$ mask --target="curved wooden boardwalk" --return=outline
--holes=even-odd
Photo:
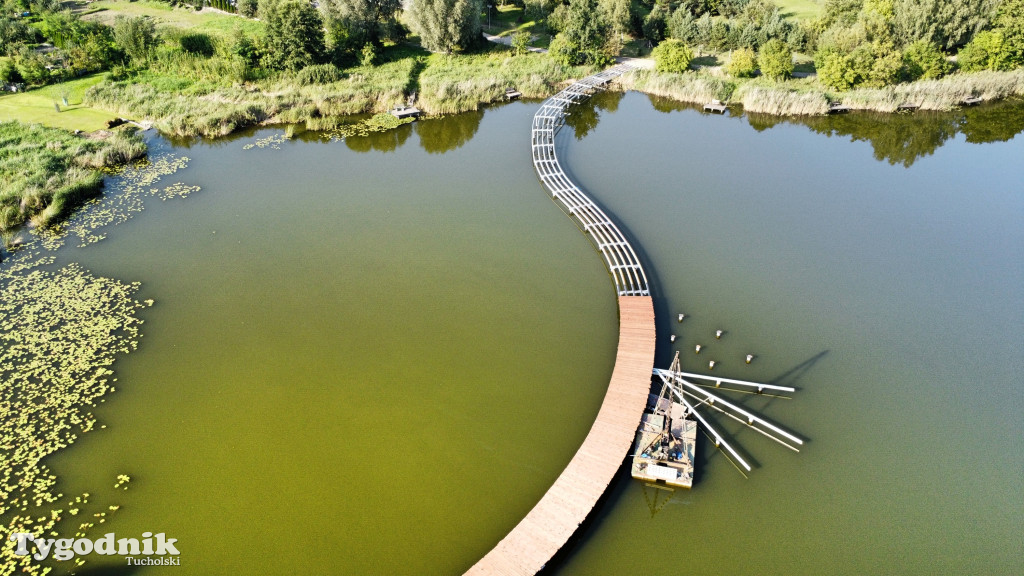
[[[617,66],[576,83],[545,101],[534,118],[532,140],[534,165],[542,181],[552,194],[583,227],[604,256],[618,291],[620,332],[616,359],[609,387],[596,419],[583,443],[566,468],[539,502],[515,528],[466,573],[473,575],[533,575],[540,571],[578,529],[605,491],[628,453],[647,402],[655,352],[655,327],[653,306],[646,277],[634,250],[620,230],[593,201],[564,174],[555,156],[554,137],[563,122],[567,107],[584,99],[628,68]]]

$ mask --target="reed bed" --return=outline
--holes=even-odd
[[[14,230],[31,220],[35,226],[44,227],[65,217],[76,207],[99,192],[102,185],[102,175],[99,169],[128,162],[145,155],[146,145],[137,135],[119,131],[109,134],[104,138],[83,138],[62,130],[35,125],[27,125],[12,121],[0,123],[0,231],[9,241]]]
[[[580,78],[594,72],[590,67],[564,67],[553,59],[540,54],[529,54],[514,56],[508,51],[497,49],[483,54],[464,56],[431,55],[426,67],[419,77],[419,95],[416,106],[430,114],[447,114],[479,109],[480,105],[504,100],[506,88],[516,88],[525,98],[542,98],[554,93],[560,84],[571,78]]]
[[[262,123],[298,123],[316,119],[384,111],[404,101],[406,88],[411,82],[415,61],[407,59],[374,67],[352,68],[345,79],[325,84],[307,84],[292,76],[284,76],[247,83],[219,84],[205,80],[194,81],[181,77],[147,73],[126,81],[108,82],[95,86],[85,96],[91,104],[132,118],[150,120],[163,132],[184,136],[222,136],[244,127]]]
[[[734,95],[734,100],[739,101],[746,112],[787,116],[806,115],[819,115],[828,113],[829,103],[825,94],[817,91],[792,89],[784,85],[763,85],[751,83],[746,83],[739,86]]]
[[[858,89],[838,95],[842,102],[851,108],[884,112],[895,112],[900,105],[909,104],[918,106],[924,110],[947,110],[957,107],[967,97],[979,97],[986,101],[999,100],[1014,96],[1024,96],[1024,68],[1005,72],[987,71],[972,73],[958,73],[935,80],[926,80],[874,89]]]
[[[700,73],[661,73],[649,70],[637,70],[619,77],[615,83],[624,90],[634,90],[683,102],[703,104],[714,100],[729,101],[736,87],[732,82]]]
[[[975,96],[987,101],[999,100],[1015,96],[1024,96],[1024,68],[1006,72],[957,73],[937,80],[925,80],[879,88],[865,88],[839,93],[824,88],[814,79],[795,79],[782,82],[771,82],[761,78],[724,80],[701,73],[672,74],[649,71],[636,71],[622,76],[617,83],[623,89],[631,89],[684,102],[701,104],[715,99],[742,103],[745,112],[786,116],[827,114],[829,101],[839,101],[854,109],[889,113],[894,112],[903,104],[912,104],[924,110],[949,110],[960,105],[965,98]]]

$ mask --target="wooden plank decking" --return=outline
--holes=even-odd
[[[568,540],[587,516],[606,489],[628,453],[647,402],[655,348],[655,326],[652,299],[648,296],[619,296],[620,332],[616,359],[608,390],[593,426],[572,460],[540,501],[514,529],[465,574],[470,575],[532,575],[537,573]]]
[[[565,544],[591,512],[628,454],[647,402],[655,349],[655,327],[653,307],[646,276],[636,253],[623,232],[564,172],[558,162],[555,147],[555,135],[563,123],[568,107],[587,98],[615,77],[629,70],[631,66],[621,64],[575,83],[544,102],[534,117],[531,138],[533,162],[541,181],[570,216],[579,222],[604,257],[618,292],[620,331],[616,360],[606,395],[593,425],[580,448],[549,490],[520,523],[487,554],[468,571],[466,575],[532,575],[540,571]]]

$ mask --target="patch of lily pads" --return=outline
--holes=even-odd
[[[57,490],[57,479],[44,463],[45,458],[72,444],[81,435],[98,427],[93,410],[115,387],[113,364],[117,358],[137,349],[143,322],[140,312],[154,302],[136,300],[140,284],[99,277],[73,263],[58,267],[53,251],[63,246],[67,237],[76,237],[83,247],[106,237],[99,229],[125,222],[144,209],[147,196],[164,200],[185,197],[201,188],[179,182],[161,187],[159,181],[188,166],[189,158],[167,154],[110,172],[105,195],[90,202],[62,226],[33,230],[37,239],[6,258],[0,267],[0,532],[6,540],[0,545],[0,576],[50,574],[52,567],[14,553],[14,545],[5,538],[13,532],[27,532],[45,538],[82,537],[120,508],[116,505],[89,506],[89,493],[66,500]],[[120,473],[113,488],[127,490],[130,477]],[[78,557],[70,568],[80,567],[85,561]]]

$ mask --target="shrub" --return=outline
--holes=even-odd
[[[750,77],[754,76],[757,70],[757,61],[754,51],[749,48],[740,48],[732,52],[729,63],[726,66],[726,71],[731,75],[735,77]]]
[[[183,51],[190,54],[199,55],[205,57],[211,57],[215,52],[215,48],[212,40],[207,34],[199,33],[189,33],[179,37],[179,43]]]
[[[150,19],[143,17],[134,17],[130,18],[119,16],[115,19],[114,30],[114,41],[134,62],[147,59],[151,51],[156,44],[155,24]]]
[[[337,82],[343,79],[343,75],[340,69],[336,65],[329,63],[324,64],[313,65],[303,68],[296,76],[296,81],[301,85],[306,85],[327,84]]]
[[[246,17],[251,18],[256,17],[258,10],[258,0],[238,0],[237,5],[238,13]]]
[[[28,84],[41,85],[48,83],[50,79],[50,73],[46,66],[46,61],[39,55],[29,51],[21,54],[17,60],[17,72]]]
[[[775,79],[781,79],[789,77],[792,73],[794,69],[791,50],[785,43],[778,39],[771,39],[762,46],[758,59],[758,64],[762,74],[767,77]]]
[[[1011,53],[1001,30],[987,30],[978,33],[971,41],[960,50],[958,60],[962,69],[966,71],[992,70],[994,71],[1011,69]]]
[[[516,55],[522,55],[528,52],[530,36],[529,32],[525,31],[517,31],[512,35],[511,44],[513,51]]]
[[[680,41],[671,39],[663,42],[653,49],[651,55],[655,61],[657,71],[679,73],[685,72],[693,59],[693,52],[684,44]]]
[[[907,47],[903,54],[904,75],[908,80],[927,79],[937,79],[949,72],[951,66],[937,45],[926,40],[920,40]]]
[[[838,90],[848,90],[858,82],[859,78],[853,67],[851,56],[834,49],[825,49],[818,52],[815,58],[815,66],[818,78],[825,86]]]
[[[373,42],[367,42],[362,48],[360,54],[360,65],[369,67],[374,65],[377,58],[377,52]]]
[[[14,64],[14,63],[9,60],[0,61],[0,82],[7,83],[19,83],[24,81],[24,80]]]

